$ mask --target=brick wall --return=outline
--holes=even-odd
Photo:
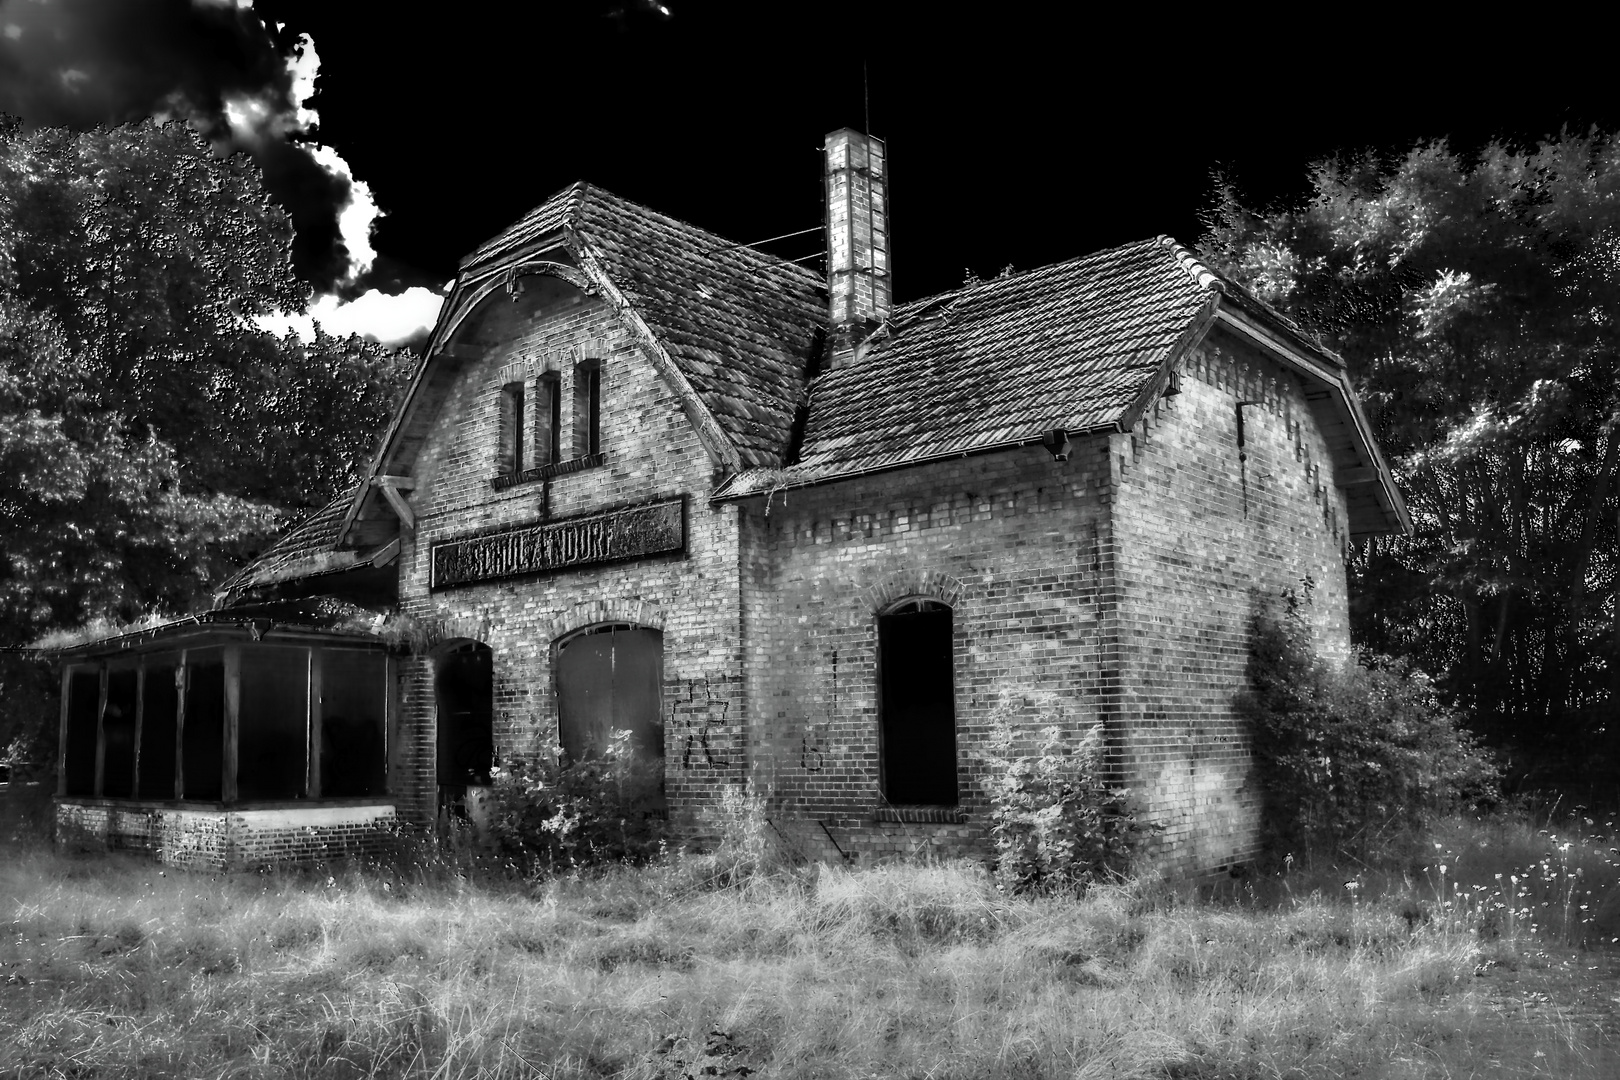
[[[482,353],[459,374],[414,465],[417,537],[401,546],[401,607],[445,637],[481,640],[493,650],[497,755],[532,754],[558,738],[552,652],[558,637],[598,622],[630,622],[662,631],[667,792],[677,815],[704,803],[723,784],[741,777],[741,681],[736,507],[711,507],[701,495],[713,487],[715,468],[675,397],[604,303],[554,279],[525,278],[530,284],[515,303],[500,291],[485,301],[458,333],[457,341]],[[698,493],[687,500],[686,553],[429,591],[429,550],[436,541],[685,494]],[[560,382],[563,457],[569,456],[575,426],[574,365],[583,358],[601,361],[601,465],[495,489],[501,387],[553,373]],[[402,812],[420,822],[434,807],[435,712],[431,662],[420,656],[410,664],[403,691],[405,772],[415,780],[402,794]]]
[[[1347,656],[1349,644],[1344,553],[1348,544],[1343,494],[1332,484],[1332,464],[1298,379],[1219,326],[1185,362],[1178,395],[1161,399],[1132,434],[1114,437],[1115,466],[1121,476],[1115,526],[1119,572],[1121,685],[1114,718],[1120,732],[1123,779],[1150,803],[1154,819],[1166,827],[1161,846],[1167,868],[1196,873],[1218,870],[1255,854],[1259,808],[1255,789],[1247,783],[1250,751],[1232,700],[1244,687],[1252,621],[1261,611],[1278,612],[1283,588],[1298,588],[1307,574],[1317,583],[1308,615],[1322,651]],[[1237,403],[1258,402],[1244,408],[1245,461],[1239,461]]]
[[[961,852],[983,848],[985,806],[981,762],[990,711],[1003,693],[1045,692],[1056,696],[1071,731],[1097,721],[1109,680],[1102,660],[1109,631],[1110,470],[1106,438],[1078,444],[1069,462],[1056,462],[1040,447],[961,459],[773,496],[749,501],[744,508],[744,633],[750,717],[750,774],[779,817],[800,822],[792,834],[809,845],[824,828],[847,853]],[[953,607],[960,820],[881,820],[915,815],[885,813],[879,790],[877,613],[908,594],[935,598]]]
[[[477,355],[456,378],[414,465],[418,536],[401,547],[401,606],[444,639],[478,639],[494,650],[497,754],[530,754],[558,737],[552,655],[559,637],[599,622],[630,622],[663,632],[666,785],[679,821],[713,800],[722,785],[754,781],[789,843],[812,854],[982,851],[985,829],[982,758],[991,710],[1009,693],[1027,720],[1055,707],[1071,733],[1104,722],[1118,778],[1131,785],[1165,831],[1160,855],[1169,869],[1215,871],[1254,853],[1257,805],[1247,782],[1248,749],[1231,701],[1243,685],[1251,618],[1308,573],[1317,584],[1311,614],[1323,648],[1342,655],[1348,648],[1343,561],[1346,515],[1324,444],[1298,382],[1267,358],[1218,327],[1185,364],[1179,395],[1160,401],[1136,432],[1079,440],[1065,463],[1036,447],[986,454],[711,507],[714,467],[677,399],[602,303],[550,279],[513,300],[497,292],[457,335]],[[960,808],[955,813],[898,813],[881,802],[876,614],[906,595],[938,599],[952,608]],[[432,542],[684,494],[688,497],[686,553],[433,591],[427,585]],[[603,463],[546,478],[496,487],[502,387],[554,374],[560,384],[562,447],[572,446],[575,363],[601,361]],[[420,656],[402,666],[399,812],[413,822],[432,817],[435,708],[430,660]],[[1237,461],[1237,402],[1246,400],[1246,462]]]
[[[750,718],[750,773],[802,846],[814,847],[821,832],[846,852],[962,851],[982,848],[986,805],[981,761],[990,711],[1005,692],[1027,699],[1021,714],[1030,723],[1055,700],[1069,730],[1105,723],[1115,774],[1165,830],[1156,853],[1170,871],[1204,873],[1226,868],[1256,852],[1258,804],[1248,781],[1249,751],[1232,699],[1244,686],[1252,619],[1308,574],[1317,586],[1309,614],[1325,653],[1348,652],[1345,510],[1322,439],[1298,381],[1255,350],[1219,329],[1188,360],[1179,395],[1161,400],[1136,432],[1079,441],[1069,462],[1055,463],[1040,447],[1004,452],[777,495],[747,502],[742,523],[744,627]],[[960,821],[885,820],[879,789],[877,611],[907,593],[942,598],[954,611]],[[1238,401],[1258,402],[1246,408],[1246,460],[1239,469],[1236,423]]]

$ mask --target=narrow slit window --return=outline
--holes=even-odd
[[[535,436],[534,443],[537,466],[550,465],[560,460],[561,406],[560,379],[556,373],[546,373],[537,379],[537,398],[535,412]]]
[[[501,475],[508,475],[522,471],[524,460],[523,436],[524,388],[521,382],[507,384],[502,388],[499,402],[497,470]]]
[[[957,806],[958,800],[951,608],[939,602],[915,598],[894,606],[878,617],[880,700],[881,774],[883,796],[895,806]]]
[[[587,360],[576,367],[574,382],[574,453],[576,457],[592,456],[600,453],[600,426],[601,368],[598,360]]]

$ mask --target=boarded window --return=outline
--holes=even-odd
[[[540,376],[536,383],[538,396],[535,406],[535,466],[548,465],[560,460],[561,414],[561,394],[559,377],[553,372]]]
[[[435,684],[437,703],[437,782],[446,786],[487,785],[493,761],[493,690],[491,649],[480,643],[467,643],[444,654],[438,661]]]
[[[238,797],[246,801],[301,798],[306,792],[308,711],[308,652],[301,648],[260,646],[241,649],[237,779]],[[187,729],[189,735],[191,718],[188,708]],[[188,785],[191,771],[187,765]]]
[[[558,649],[557,672],[560,708],[560,738],[563,748],[574,761],[599,755],[607,745],[612,729],[629,730],[637,754],[660,758],[665,754],[661,702],[662,666],[662,637],[658,631],[621,625],[588,632],[566,640]]]
[[[143,686],[142,725],[139,756],[138,796],[145,799],[170,799],[174,797],[175,746],[178,693],[175,683],[175,666],[171,664],[148,664]]]
[[[183,739],[183,798],[190,800],[218,801],[222,796],[223,724],[225,699],[223,660],[211,657],[188,662]]]
[[[952,806],[958,803],[952,648],[952,612],[947,606],[924,599],[903,603],[878,617],[883,794],[892,805]]]
[[[577,458],[600,453],[601,368],[598,360],[588,360],[576,366],[574,374],[574,453]]]
[[[94,794],[95,762],[97,739],[97,720],[100,703],[100,674],[94,670],[74,671],[68,681],[68,702],[66,722],[66,749],[63,771],[66,794],[72,796],[90,796]]]
[[[387,701],[386,660],[381,654],[329,649],[323,655],[323,697],[321,779],[323,796],[376,796],[384,793],[386,773],[386,721]]]
[[[126,798],[131,796],[134,782],[135,747],[135,727],[137,696],[137,671],[131,667],[109,671],[107,701],[102,723],[103,753],[103,777],[102,794],[107,797]]]
[[[519,472],[524,468],[523,428],[524,424],[524,387],[520,381],[503,386],[499,398],[497,472],[503,475]]]

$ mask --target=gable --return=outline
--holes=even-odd
[[[488,296],[535,276],[558,277],[605,301],[676,395],[717,465],[730,471],[780,465],[788,448],[806,374],[819,349],[825,315],[822,285],[816,274],[580,183],[565,189],[463,260],[458,278],[403,402],[386,434],[372,470],[376,476],[411,476],[414,458],[461,364],[479,348],[465,339],[462,323]],[[356,496],[342,529],[345,543],[355,522],[384,513],[378,496],[365,489]]]

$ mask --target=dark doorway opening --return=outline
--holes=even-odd
[[[882,792],[889,803],[897,805],[953,806],[958,803],[951,608],[930,600],[908,600],[879,615],[880,723]]]
[[[658,631],[622,623],[592,628],[563,641],[558,647],[557,666],[561,747],[576,762],[601,755],[608,746],[612,730],[628,730],[636,755],[644,760],[664,758],[664,728],[661,704],[662,670],[662,636]]]
[[[438,658],[435,682],[437,705],[437,782],[440,786],[457,788],[488,785],[494,760],[493,719],[493,656],[489,646],[475,642],[467,642],[450,648]]]

